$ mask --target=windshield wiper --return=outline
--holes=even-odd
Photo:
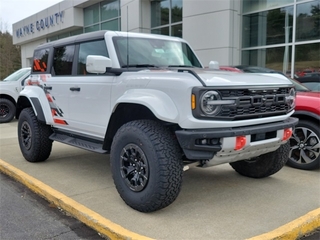
[[[133,64],[129,65],[123,65],[122,68],[128,68],[132,67],[137,68],[150,68],[148,67],[153,68],[151,67],[155,68],[159,68],[158,66],[150,64]]]

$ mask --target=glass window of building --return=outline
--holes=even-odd
[[[320,0],[286,0],[280,1],[260,0],[243,0],[243,19],[242,42],[242,64],[253,65],[270,68],[284,73],[292,77],[298,75],[302,75],[307,71],[320,71]]]
[[[275,44],[292,42],[293,9],[293,6],[285,7],[257,13],[243,16],[243,47],[250,47],[268,45]]]
[[[151,2],[151,33],[181,37],[182,37],[182,0],[157,0]]]
[[[294,71],[296,75],[300,76],[304,76],[306,74],[304,73],[315,72],[320,72],[320,42],[318,43],[312,43],[308,44],[296,45],[295,50],[295,67]]]
[[[99,4],[95,4],[91,6],[84,9],[84,24],[85,26],[95,24],[93,23],[98,23],[100,18],[99,11]]]
[[[316,39],[320,39],[320,1],[311,1],[313,2],[309,2],[298,4],[297,4],[296,25],[297,23],[296,30],[296,41],[312,40]]]
[[[101,2],[84,9],[84,32],[89,32],[101,30],[120,30],[120,0],[106,0]]]

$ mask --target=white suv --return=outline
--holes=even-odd
[[[295,99],[295,91],[291,82],[285,78],[275,78],[258,74],[240,74],[204,68],[186,41],[179,38],[158,35],[107,31],[100,31],[67,38],[41,45],[34,50],[33,67],[31,77],[25,88],[20,94],[17,105],[18,135],[21,151],[26,160],[33,162],[45,161],[50,155],[53,140],[99,153],[110,153],[110,161],[114,183],[122,199],[130,206],[138,211],[149,212],[166,207],[176,199],[181,188],[184,165],[193,164],[203,167],[229,163],[240,174],[255,178],[267,177],[279,171],[287,161],[289,152],[288,140],[291,136],[293,126],[297,124],[298,119],[289,117],[294,113]]]
[[[16,71],[1,81],[0,82],[0,123],[4,123],[9,122],[14,118],[16,109],[16,105],[17,99],[21,90],[23,89],[25,80],[29,77],[31,72],[31,67],[26,67],[28,68],[23,68]]]

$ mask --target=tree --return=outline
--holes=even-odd
[[[0,80],[1,80],[8,76],[8,75],[21,68],[21,51],[20,46],[17,46],[13,45],[13,38],[12,36],[7,29],[7,24],[4,24],[0,19]]]

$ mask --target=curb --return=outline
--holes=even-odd
[[[247,239],[248,240],[279,240],[298,239],[314,231],[318,228],[320,227],[320,208],[318,208],[297,219],[290,222],[270,232],[251,238]]]
[[[99,233],[111,239],[124,240],[151,240],[153,239],[142,235],[132,232],[109,220],[105,218],[81,204],[77,202],[63,194],[40,181],[25,173],[0,159],[0,171],[18,181],[37,194],[70,214],[75,218],[82,222]]]
[[[132,232],[109,220],[56,190],[11,165],[0,159],[0,171],[18,181],[43,198],[72,215],[72,216],[103,235],[111,239],[124,240],[153,240],[151,238]],[[318,228],[320,228],[320,208],[318,208],[297,219],[282,226],[270,232],[247,239],[245,240],[279,240],[298,239],[312,232]]]

